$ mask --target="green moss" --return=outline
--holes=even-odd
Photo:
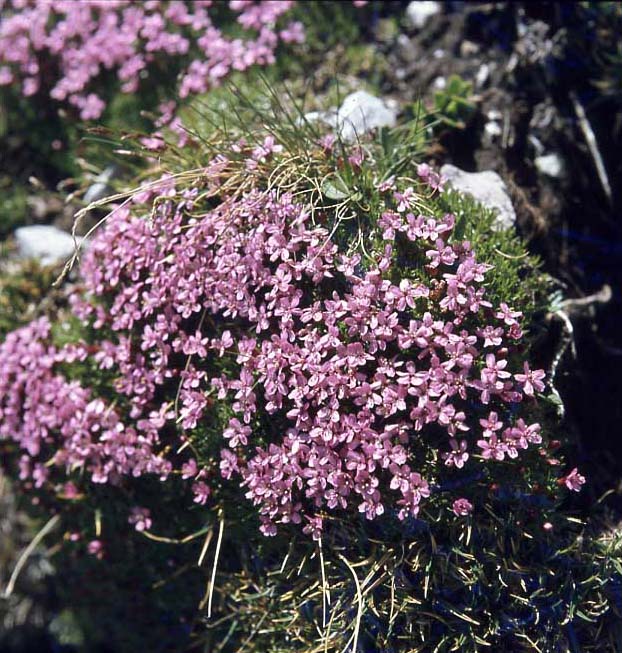
[[[524,313],[528,325],[535,313],[545,306],[551,281],[540,269],[541,263],[538,257],[529,253],[526,245],[520,238],[514,229],[500,229],[495,226],[496,216],[495,212],[482,206],[470,196],[452,191],[447,191],[438,197],[438,210],[454,213],[457,220],[457,227],[463,231],[463,237],[470,242],[479,260],[494,267],[486,276],[487,298],[495,304],[505,302]]]
[[[2,176],[0,179],[0,240],[5,238],[17,228],[25,223],[27,214],[27,199],[28,193],[25,186],[15,182],[8,176]]]
[[[0,341],[8,332],[13,330],[35,318],[41,308],[41,304],[48,294],[58,271],[52,268],[39,265],[36,261],[25,261],[6,264],[0,267]]]

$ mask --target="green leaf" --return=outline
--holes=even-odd
[[[453,232],[453,240],[458,241],[462,241],[464,237],[466,228],[466,212],[462,212],[455,225]]]
[[[383,149],[384,154],[386,157],[390,157],[394,149],[395,143],[394,135],[392,132],[392,130],[385,126],[381,128],[380,133],[381,144]]]
[[[351,194],[349,189],[341,177],[335,175],[334,177],[325,179],[322,184],[322,194],[329,199],[336,200],[342,200],[348,198]]]

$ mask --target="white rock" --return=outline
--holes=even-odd
[[[417,29],[423,28],[429,19],[440,12],[442,7],[440,2],[428,0],[414,0],[406,7],[406,17],[410,25]]]
[[[83,201],[88,204],[103,198],[110,192],[109,183],[116,173],[116,166],[110,165],[101,174],[97,176],[93,183],[87,190],[84,196]]]
[[[483,63],[478,70],[475,77],[475,81],[476,87],[480,88],[484,86],[488,80],[490,73],[490,67],[487,63]]]
[[[362,90],[348,95],[344,100],[335,117],[335,126],[345,141],[352,141],[363,134],[373,129],[385,126],[394,127],[397,121],[397,110],[396,106],[370,94],[366,91]]]
[[[308,112],[304,115],[304,119],[309,122],[313,122],[320,121],[334,128],[336,124],[337,109],[333,108],[326,111],[316,111]],[[297,118],[298,124],[302,124],[303,120],[301,118]]]
[[[543,154],[545,149],[541,141],[535,136],[535,135],[531,134],[528,136],[528,140],[534,148],[537,155],[539,156]]]
[[[47,225],[35,225],[17,228],[14,234],[20,256],[24,258],[36,258],[44,265],[50,265],[67,260],[75,251],[73,238],[70,234],[55,227]]]
[[[319,121],[323,122],[338,132],[341,138],[345,141],[352,142],[370,130],[384,126],[393,127],[397,123],[398,103],[392,100],[384,100],[374,96],[363,90],[352,93],[345,98],[342,104],[338,109],[332,108],[326,111],[315,111],[306,113],[304,117],[309,122]]]
[[[502,129],[498,122],[494,121],[489,121],[485,124],[484,129],[485,133],[492,138],[502,135]]]
[[[497,211],[497,218],[495,224],[497,230],[509,229],[515,225],[516,215],[506,185],[500,176],[494,171],[486,171],[471,173],[462,170],[450,164],[444,164],[441,169],[441,174],[454,190],[470,195],[486,207]]]
[[[564,163],[560,156],[556,153],[550,153],[536,157],[534,162],[537,169],[543,174],[553,178],[561,178],[564,173]]]

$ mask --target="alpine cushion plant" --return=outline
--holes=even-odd
[[[232,71],[242,71],[254,66],[265,66],[275,62],[275,52],[280,44],[302,43],[305,37],[304,25],[290,16],[296,4],[293,0],[232,0],[228,2],[207,0],[172,1],[158,0],[137,3],[126,0],[89,0],[85,2],[62,0],[1,0],[0,7],[3,17],[0,27],[0,85],[17,85],[26,98],[42,92],[55,101],[74,107],[83,121],[99,119],[111,97],[110,77],[123,94],[133,94],[144,88],[146,79],[155,79],[162,89],[169,83],[168,93],[183,100],[190,95],[203,93],[220,83]],[[177,90],[173,80],[179,77]]]
[[[542,445],[541,426],[520,416],[520,407],[544,389],[543,372],[531,370],[516,348],[521,339],[520,312],[487,301],[485,281],[491,266],[478,260],[469,242],[454,238],[455,217],[450,213],[435,217],[426,211],[425,194],[438,192],[421,181],[383,183],[369,250],[341,250],[327,223],[290,193],[256,187],[244,192],[205,192],[201,178],[189,188],[177,189],[173,179],[165,180],[146,220],[142,194],[114,210],[105,227],[93,241],[81,267],[84,289],[71,296],[75,316],[93,326],[94,340],[55,347],[45,318],[10,335],[2,346],[2,436],[15,439],[25,452],[21,472],[41,487],[51,469],[47,461],[67,470],[85,469],[94,483],[117,482],[120,476],[156,473],[164,480],[179,462],[164,453],[187,442],[197,452],[183,461],[183,475],[192,482],[197,502],[205,503],[220,477],[239,482],[258,509],[264,534],[275,535],[278,524],[295,522],[316,539],[322,535],[323,513],[355,509],[371,520],[389,511],[401,519],[418,516],[421,504],[430,498],[441,467],[454,468],[460,474],[518,457],[525,449]],[[125,414],[61,372],[68,364],[87,360],[110,377]],[[238,165],[255,172],[260,164],[278,166],[283,147],[267,136],[261,147],[247,147]],[[230,412],[220,438],[202,442],[195,435],[219,402]],[[225,154],[215,157],[204,170],[211,187],[230,164]]]
[[[549,442],[537,398],[545,389],[544,373],[525,361],[523,314],[533,311],[514,237],[490,231],[490,215],[466,210],[463,200],[447,189],[429,167],[395,166],[408,138],[387,151],[387,138],[348,145],[305,124],[272,132],[229,131],[218,140],[206,135],[201,167],[162,176],[114,208],[82,258],[79,283],[71,290],[69,323],[77,337],[66,338],[62,325],[43,318],[10,334],[0,346],[0,436],[16,450],[21,481],[38,493],[91,494],[100,486],[139,488],[140,477],[160,479],[164,492],[185,482],[191,499],[180,495],[178,513],[202,514],[223,533],[225,516],[241,515],[229,544],[242,550],[251,540],[260,568],[287,552],[291,536],[306,551],[325,550],[327,574],[338,574],[339,551],[360,552],[373,540],[397,571],[400,546],[417,544],[418,533],[434,528],[448,547],[468,545],[478,523],[488,523],[491,501],[502,523],[518,513],[525,529],[548,537],[559,499],[585,482],[577,470],[565,471]],[[137,489],[125,519],[145,537],[160,528],[157,502],[143,500]],[[271,629],[264,650],[313,650],[300,640],[294,647]],[[502,634],[489,613],[475,637],[495,643]],[[401,642],[410,627],[406,616],[384,631],[386,641]],[[232,582],[246,554],[223,560],[225,582]],[[346,620],[351,578],[336,607],[335,618]],[[105,560],[106,540],[90,535],[94,553]],[[494,552],[499,527],[495,525],[481,539]],[[224,614],[228,600],[212,579],[210,585]],[[336,639],[330,639],[330,650],[343,649],[346,627]],[[249,525],[272,537],[254,538]],[[493,250],[507,247],[506,256],[494,258]],[[356,633],[374,631],[358,621]],[[575,594],[560,609],[568,614]],[[377,590],[386,593],[389,578]],[[187,156],[196,157],[196,142]]]

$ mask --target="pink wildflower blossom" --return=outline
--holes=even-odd
[[[524,368],[524,374],[514,374],[514,377],[522,387],[524,392],[528,396],[533,397],[536,391],[541,393],[545,388],[543,381],[546,375],[544,370],[531,370],[527,361],[525,361],[523,366]]]
[[[579,492],[582,486],[586,481],[585,477],[579,473],[577,468],[574,468],[571,472],[564,477],[563,481],[567,488],[572,491]]]
[[[468,516],[473,510],[473,506],[470,501],[465,498],[459,498],[453,502],[452,507],[453,512],[456,516],[461,517]]]
[[[88,553],[94,556],[99,559],[103,559],[104,554],[104,550],[103,543],[99,540],[96,539],[89,542],[87,548]]]
[[[211,493],[210,489],[205,482],[201,481],[192,484],[192,489],[194,496],[193,502],[203,505],[206,503]]]
[[[153,0],[143,3],[104,1],[83,3],[52,0],[30,2],[7,0],[2,7],[3,15],[0,29],[0,86],[20,82],[23,95],[32,96],[39,91],[43,71],[38,64],[40,56],[56,65],[44,70],[59,70],[58,78],[45,79],[51,86],[50,97],[78,108],[82,120],[96,120],[102,115],[107,102],[96,93],[102,71],[114,71],[122,93],[137,93],[144,78],[154,74],[153,61],[158,55],[180,63],[182,70],[178,92],[180,97],[203,92],[216,85],[233,70],[245,70],[254,65],[266,66],[274,63],[276,49],[280,43],[302,43],[305,37],[303,25],[299,22],[282,23],[295,4],[292,0],[249,2],[229,1],[229,9],[237,15],[241,38],[229,38],[213,21],[216,13],[211,3]]]
[[[129,524],[134,525],[135,529],[140,532],[151,529],[152,521],[150,516],[150,512],[147,508],[137,507],[133,507],[131,511],[128,521]]]
[[[255,190],[222,198],[219,205],[195,205],[200,189],[178,189],[170,177],[163,177],[157,195],[167,197],[155,206],[136,204],[116,210],[91,243],[81,265],[81,285],[70,299],[75,315],[112,335],[91,345],[54,346],[50,323],[44,318],[10,334],[0,345],[0,438],[13,440],[21,449],[20,474],[24,482],[60,487],[55,479],[65,470],[80,470],[95,483],[117,483],[125,476],[154,475],[164,481],[174,470],[189,484],[195,504],[205,505],[212,494],[207,475],[217,468],[223,480],[238,485],[257,509],[263,534],[274,535],[279,524],[296,524],[317,539],[329,522],[322,515],[333,510],[355,510],[372,520],[394,510],[400,520],[417,515],[431,494],[430,481],[421,474],[421,446],[440,447],[430,459],[458,474],[461,469],[519,457],[527,447],[543,442],[539,427],[511,414],[507,406],[529,395],[528,379],[535,390],[542,379],[526,367],[518,375],[507,342],[520,314],[505,306],[492,306],[485,295],[488,266],[480,263],[468,242],[453,243],[454,216],[413,215],[414,190],[395,184],[377,220],[385,242],[367,258],[340,250],[328,227],[290,194]],[[216,442],[219,460],[167,456],[172,432],[184,443],[192,442],[202,425],[212,424],[221,407],[228,415]],[[110,375],[121,401],[110,404],[86,386],[63,376],[65,364],[88,358]],[[398,238],[406,241],[436,273],[432,284],[413,273],[402,277],[395,262]],[[260,166],[279,153],[280,144],[270,137],[254,145],[238,141],[238,154]],[[149,529],[150,515],[137,508],[129,518],[138,528]],[[218,176],[228,161],[220,156],[204,166]],[[492,325],[482,324],[482,306],[496,317]],[[456,514],[468,514],[467,499],[458,499]],[[564,482],[577,487],[580,477],[570,473]],[[178,20],[192,20],[178,8]]]

